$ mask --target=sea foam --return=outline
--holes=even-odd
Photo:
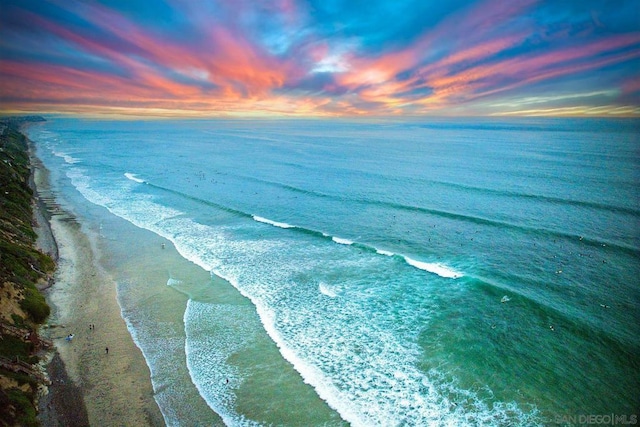
[[[65,163],[73,165],[74,164],[80,163],[80,160],[65,153],[53,150],[52,153],[56,156],[64,159]]]
[[[336,237],[332,237],[332,240],[336,243],[344,245],[352,245],[354,242],[351,240],[343,238]]]
[[[432,273],[445,278],[449,278],[456,279],[463,276],[460,272],[439,263],[429,263],[415,260],[406,256],[402,256],[408,264],[419,269]]]
[[[402,318],[393,318],[393,312],[379,311],[375,320],[368,318],[370,298],[365,297],[347,300],[337,311],[330,310],[328,304],[335,302],[334,293],[328,286],[314,285],[311,292],[293,280],[308,271],[323,271],[322,257],[330,250],[326,239],[305,239],[286,249],[305,255],[304,262],[290,263],[282,251],[284,243],[278,240],[263,240],[252,242],[232,238],[235,234],[244,235],[251,226],[250,221],[240,221],[233,227],[206,226],[184,216],[176,216],[178,210],[157,204],[152,196],[131,193],[125,188],[102,187],[97,192],[86,175],[77,169],[74,184],[88,200],[106,207],[113,213],[140,227],[148,229],[172,241],[182,256],[226,279],[252,301],[267,333],[277,345],[281,353],[326,402],[354,426],[409,424],[459,424],[469,417],[460,409],[452,409],[443,394],[443,385],[434,380],[435,374],[426,374],[415,367],[421,351],[404,332],[411,328],[386,329],[399,320],[408,324],[428,325],[428,317],[413,318],[409,309]],[[221,378],[212,375],[206,363],[197,357],[199,350],[213,343],[188,325],[186,348],[189,370],[196,386],[211,408],[217,412],[231,425],[242,425],[250,422],[234,411],[234,396],[227,391],[219,395]],[[342,266],[331,266],[345,272],[363,265],[369,271],[383,272],[394,265],[392,258],[364,257],[355,251],[344,259],[335,260]],[[408,265],[449,278],[460,278],[460,273],[441,264],[418,261],[403,256]],[[471,393],[465,406],[468,410],[496,417],[496,411],[488,409]],[[195,317],[208,315],[206,308],[192,304],[185,314],[185,322],[192,326]],[[350,240],[332,237],[333,242],[351,246]],[[222,358],[237,346],[220,348]],[[313,300],[313,294],[318,295],[318,287],[327,298]],[[378,323],[388,317],[394,321]],[[230,374],[231,380],[236,381],[240,378]],[[389,305],[381,304],[378,310]],[[295,287],[296,292],[287,292]]]
[[[390,256],[394,256],[395,254],[393,252],[385,250],[377,249],[376,248],[376,253],[381,254],[379,255]]]
[[[196,387],[208,406],[221,416],[227,426],[258,426],[259,424],[237,413],[235,408],[236,402],[236,397],[233,391],[243,380],[237,368],[227,363],[228,356],[241,350],[245,347],[253,332],[245,326],[244,313],[249,307],[230,306],[215,304],[209,304],[189,300],[184,314],[185,334],[186,332],[185,350],[188,369]],[[234,325],[233,330],[214,327],[223,320],[215,320],[223,316],[226,322],[230,319],[237,319],[230,323]]]
[[[274,221],[266,218],[255,215],[251,216],[255,221],[272,225],[276,227],[287,229],[288,228],[294,228],[294,226],[286,223]]]
[[[320,282],[319,287],[318,287],[321,293],[331,298],[335,298],[337,295],[336,293],[330,286],[323,282]]]
[[[370,321],[361,321],[362,313],[366,311],[367,298],[350,302],[333,314],[322,307],[306,307],[304,312],[291,311],[288,306],[297,306],[308,298],[301,288],[300,295],[292,294],[280,303],[291,276],[311,267],[308,263],[322,256],[312,256],[306,260],[307,264],[287,264],[285,269],[278,254],[282,253],[278,242],[260,241],[253,244],[231,240],[232,231],[203,225],[183,216],[177,216],[175,209],[159,205],[148,196],[130,194],[127,190],[103,188],[95,192],[88,177],[78,170],[72,180],[74,184],[88,200],[107,207],[111,212],[139,226],[150,230],[170,240],[183,257],[226,279],[253,303],[267,333],[278,346],[280,352],[329,405],[354,426],[391,425],[403,420],[416,424],[436,420],[454,424],[465,418],[456,411],[450,412],[442,403],[439,387],[413,366],[419,351],[402,342],[402,336],[380,328]],[[220,391],[221,376],[213,375],[198,357],[199,349],[213,344],[209,339],[188,326],[186,350],[189,370],[196,386],[208,405],[230,425],[250,425],[254,423],[234,411],[235,395]],[[448,277],[458,277],[456,272],[440,265],[420,262],[404,257],[408,264]],[[300,242],[298,250],[330,251],[320,239],[310,248],[308,243]],[[185,315],[185,323],[193,325],[194,316],[204,308],[191,304]],[[328,301],[334,301],[336,293],[322,282],[318,287]],[[220,348],[222,360],[237,346]],[[226,375],[233,381],[240,381],[239,377],[225,368]],[[355,349],[362,345],[368,349],[357,358]],[[331,238],[336,243],[352,245],[347,239]],[[345,269],[353,261],[345,260]],[[246,267],[260,265],[259,270]],[[312,336],[304,331],[314,330]],[[375,257],[367,262],[375,263]],[[283,323],[283,314],[288,321]],[[321,312],[323,320],[318,321]],[[250,225],[240,224],[242,228]]]
[[[123,174],[125,175],[124,176],[130,180],[140,183],[145,183],[145,181],[137,177],[138,176],[132,173],[127,172]]]

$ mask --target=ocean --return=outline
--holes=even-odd
[[[119,303],[128,328],[149,365],[156,398],[167,425],[404,426],[449,425],[542,425],[570,423],[592,414],[631,418],[640,407],[640,124],[638,120],[548,118],[357,120],[186,120],[116,121],[51,118],[46,123],[29,126],[28,133],[51,176],[52,188],[88,229],[97,230],[108,270],[116,277]],[[170,241],[181,255],[149,273],[161,252],[157,236]]]

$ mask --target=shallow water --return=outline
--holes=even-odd
[[[321,425],[534,424],[578,414],[633,414],[637,407],[640,359],[639,216],[640,125],[637,121],[540,119],[409,122],[243,121],[120,122],[55,119],[28,130],[45,165],[52,170],[53,185],[81,207],[88,199],[87,216],[101,224],[114,269],[120,271],[119,297],[125,319],[148,363],[161,409],[169,425],[191,425],[194,419],[237,425]],[[171,268],[152,267],[160,242],[153,234],[172,241],[181,256],[168,259]],[[143,283],[149,269],[156,271],[152,283]]]

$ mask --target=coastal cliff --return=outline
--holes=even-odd
[[[29,116],[25,117],[0,119],[0,425],[12,426],[16,425],[27,426],[38,425],[36,405],[40,387],[48,382],[39,364],[41,350],[51,347],[51,343],[38,335],[38,326],[46,320],[50,313],[50,309],[38,288],[51,282],[55,264],[52,258],[36,249],[35,245],[37,236],[34,230],[33,215],[34,193],[30,185],[30,168],[27,139],[20,131],[20,126],[28,122],[43,121],[41,117]]]

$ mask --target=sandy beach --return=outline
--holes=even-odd
[[[116,284],[100,264],[100,254],[94,236],[84,232],[81,225],[74,216],[59,205],[49,188],[48,172],[31,150],[34,183],[37,190],[37,219],[38,244],[41,250],[59,258],[54,283],[42,290],[53,310],[47,325],[42,328],[42,335],[55,343],[56,352],[48,368],[52,383],[48,395],[42,398],[40,404],[40,418],[44,425],[93,425],[97,426],[150,425],[164,425],[164,420],[154,399],[149,370],[141,353],[134,343],[122,318],[116,296]],[[73,333],[73,340],[65,339]]]

